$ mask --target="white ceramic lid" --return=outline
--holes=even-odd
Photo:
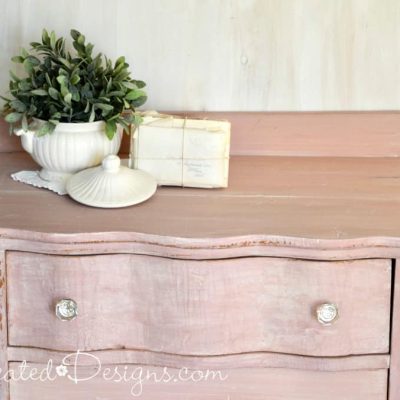
[[[101,166],[87,169],[79,172],[74,175],[68,180],[66,189],[68,194],[75,200],[83,204],[95,207],[108,208],[116,208],[129,206],[140,203],[148,199],[156,192],[157,186],[156,180],[146,172],[129,168],[121,165],[121,161],[119,157],[114,155],[109,155],[103,161]]]

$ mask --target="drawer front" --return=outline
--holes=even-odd
[[[364,260],[340,262],[324,262],[271,258],[250,258],[210,261],[187,261],[135,255],[61,256],[11,252],[7,254],[9,341],[10,346],[25,346],[57,350],[144,349],[175,354],[210,355],[265,351],[316,356],[334,356],[388,352],[390,315],[391,260]],[[71,321],[59,321],[54,310],[56,302],[63,298],[73,299],[78,305],[79,316]],[[323,325],[318,321],[316,310],[323,303],[335,304],[340,317],[330,325]]]
[[[94,367],[78,367],[76,371],[68,371],[66,377],[59,377],[52,381],[10,381],[11,400],[87,400],[89,392],[92,399],[126,400],[130,398],[139,398],[145,400],[279,400],[387,400],[387,370],[352,371],[340,372],[324,372],[278,369],[264,369],[260,368],[225,370],[220,371],[212,370],[189,371],[143,366],[126,366],[101,366],[98,374],[94,376],[98,370]],[[107,368],[133,378],[122,383],[104,379],[104,374]],[[26,370],[26,376],[32,368],[37,368],[40,373],[46,366],[37,364]],[[68,379],[68,375],[80,379],[93,378],[75,383]],[[18,370],[18,364],[11,364],[11,369]],[[139,383],[140,376],[144,381]],[[117,373],[114,379],[119,379]],[[113,375],[108,373],[109,379]]]

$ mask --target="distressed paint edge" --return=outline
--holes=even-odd
[[[86,352],[92,355],[98,357],[103,364],[140,364],[176,368],[186,367],[191,368],[254,368],[258,367],[265,368],[286,368],[319,371],[331,371],[329,372],[381,369],[389,369],[390,356],[385,354],[335,357],[314,357],[288,354],[261,352],[214,356],[190,356],[139,350],[101,350]],[[13,361],[24,361],[35,363],[47,363],[50,358],[56,363],[61,361],[72,352],[55,351],[43,349],[20,347],[8,347],[8,358]],[[89,357],[87,361],[79,365],[94,365],[88,360],[94,360]]]
[[[338,260],[368,258],[400,258],[400,237],[371,237],[348,239],[320,239],[263,235],[254,235],[220,238],[186,238],[154,235],[130,232],[114,232],[63,234],[49,233],[10,229],[0,229],[0,249],[41,253],[64,254],[92,254],[131,253],[183,259],[216,259],[251,256],[273,256],[278,257]]]
[[[395,263],[394,268],[393,291],[392,309],[391,340],[390,339],[391,347],[391,351],[388,388],[388,400],[398,400],[400,397],[400,257],[394,260]]]
[[[6,253],[4,250],[0,250],[0,370],[4,375],[4,372],[8,370],[8,356],[7,352],[8,338],[8,329],[7,306],[7,295],[6,293],[7,289],[6,280],[7,282],[6,273]],[[0,400],[8,400],[10,395],[9,390],[9,383],[4,381],[0,382]]]

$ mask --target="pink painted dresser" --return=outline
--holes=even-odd
[[[161,188],[149,202],[121,210],[100,210],[80,205],[67,198],[11,181],[10,172],[35,168],[34,162],[18,148],[14,139],[1,135],[0,174],[0,337],[1,399],[22,400],[124,400],[137,397],[146,400],[400,400],[400,275],[397,271],[400,254],[400,115],[396,113],[369,113],[311,114],[227,114],[233,122],[232,151],[229,189],[217,190]]]

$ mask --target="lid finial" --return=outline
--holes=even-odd
[[[119,157],[115,155],[109,155],[103,159],[102,164],[103,169],[108,172],[118,172],[120,167],[121,162]]]

